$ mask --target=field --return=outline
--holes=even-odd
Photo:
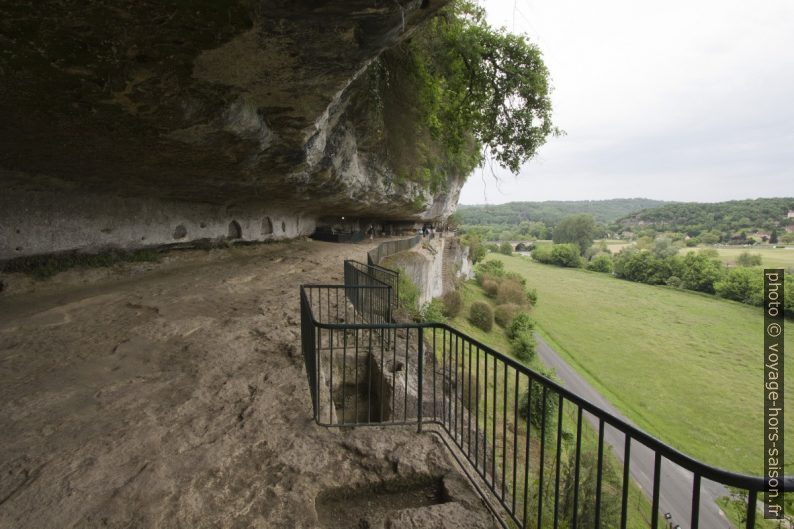
[[[449,321],[450,325],[497,350],[510,355],[511,347],[505,332],[496,324],[490,332],[486,332],[468,322],[469,307],[476,301],[491,302],[480,287],[474,282],[466,282],[460,289],[463,301],[463,309],[459,315]],[[530,442],[530,453],[531,469],[527,490],[524,486],[524,475],[522,470],[523,450],[519,450],[518,459],[519,463],[518,476],[515,489],[518,499],[523,498],[526,491],[532,499],[530,505],[534,506],[537,501],[539,468],[540,430],[533,425]],[[617,525],[617,509],[621,491],[618,478],[623,466],[608,449],[605,453],[605,474],[603,503],[613,505],[612,509],[604,508],[604,512],[611,512],[610,520]],[[647,528],[650,524],[652,507],[649,501],[632,480],[629,491],[627,529]],[[562,443],[562,461],[568,460],[573,454],[573,435],[576,431],[576,417],[572,406],[567,406],[562,429],[572,437]],[[513,460],[509,432],[516,431],[517,447],[525,446],[527,433],[526,422],[520,419],[517,426],[512,419],[513,411],[506,415],[508,439],[506,455],[508,461]],[[582,432],[582,459],[594,460],[597,447],[597,432],[585,420]],[[485,383],[481,385],[479,395],[483,395],[483,389],[486,385],[491,396],[503,390],[504,386],[494,386],[490,376],[484,376],[486,366],[481,359],[478,369],[471,368],[470,359],[461,364],[469,367],[461,372],[482,373]],[[555,454],[553,430],[550,426],[546,452],[543,465],[547,477],[552,475]],[[552,517],[553,481],[547,479],[543,494],[545,498],[544,516],[547,521]],[[481,401],[479,417],[480,431],[491,431],[494,423],[486,418],[483,399]],[[497,413],[490,416],[496,418],[497,432],[502,432],[503,400],[497,400]],[[588,488],[582,485],[583,490],[590,490],[590,495],[583,494],[580,498],[580,506],[592,501],[592,486]],[[497,460],[502,461],[502,434],[498,433],[496,447]],[[508,379],[508,395],[514,395],[514,383],[511,375]],[[562,502],[560,509],[560,517],[570,514],[570,504],[567,510]],[[512,410],[515,402],[512,397],[508,397],[506,409]],[[471,391],[464,389],[464,400],[473,398]],[[536,369],[540,366],[539,361],[536,357],[529,366]],[[519,393],[526,392],[526,383],[522,380],[519,387]],[[529,519],[529,527],[535,527],[535,513]],[[582,479],[582,483],[594,484],[593,480]],[[660,517],[659,529],[663,529],[664,525]],[[440,363],[444,358],[438,357]]]
[[[794,268],[794,247],[780,248],[775,248],[768,246],[762,247],[715,247],[719,254],[721,260],[725,263],[730,265],[734,265],[737,257],[742,253],[747,252],[751,254],[760,254],[762,257],[762,266],[769,268]]]
[[[521,273],[538,292],[539,303],[532,313],[542,333],[556,350],[625,414],[641,428],[702,461],[738,472],[762,475],[762,336],[763,320],[761,309],[696,293],[623,281],[604,274],[537,264],[526,258],[497,255],[509,270]],[[787,430],[789,442],[794,438],[794,429],[789,417]],[[790,351],[794,342],[788,337],[785,342]],[[788,451],[793,454],[794,444],[787,443]],[[793,469],[787,464],[786,473],[791,474]]]

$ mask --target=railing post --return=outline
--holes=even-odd
[[[417,395],[418,405],[417,417],[418,425],[418,432],[422,433],[423,402],[424,358],[424,354],[423,327],[419,327],[418,332],[418,397]]]

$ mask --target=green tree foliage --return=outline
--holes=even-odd
[[[683,288],[691,290],[709,293],[714,293],[714,284],[720,279],[723,272],[723,264],[718,260],[712,259],[700,253],[690,252],[683,258],[680,268],[680,273],[678,274],[682,280]]]
[[[607,254],[599,254],[594,257],[589,262],[586,267],[588,270],[605,273],[612,273],[613,269],[613,260],[611,255]]]
[[[469,320],[472,324],[486,332],[490,332],[493,326],[494,320],[493,311],[488,303],[478,301],[473,303],[470,308]]]
[[[484,279],[494,279],[504,277],[505,273],[504,268],[504,262],[497,260],[489,260],[478,264],[475,268],[475,279],[481,287]]]
[[[577,267],[581,266],[581,259],[579,255],[579,251],[580,247],[575,244],[556,244],[552,246],[551,257],[552,263],[564,267]]]
[[[567,217],[554,228],[553,240],[555,244],[561,244],[572,243],[578,245],[579,249],[579,253],[583,255],[592,244],[596,231],[596,224],[594,218],[590,215],[583,214]]]
[[[625,248],[614,257],[614,271],[616,276],[627,280],[652,284],[664,284],[667,279],[674,274],[674,267],[671,259],[667,259],[659,258],[651,252],[646,250],[638,250],[631,248]]]
[[[532,384],[530,389],[524,391],[521,396],[519,402],[519,413],[521,417],[537,428],[541,428],[544,416],[546,428],[549,428],[556,424],[558,403],[559,399],[557,392],[547,389],[544,401],[544,385],[536,380]],[[557,379],[553,368],[540,367],[537,371],[546,378],[556,381]]]
[[[367,69],[365,102],[355,102],[362,108],[361,121],[366,122],[374,144],[383,145],[381,154],[393,167],[397,182],[408,180],[426,185],[434,192],[449,185],[450,177],[464,178],[487,157],[514,172],[535,154],[549,136],[560,133],[552,123],[549,75],[538,48],[524,37],[491,27],[486,20],[484,10],[470,0],[456,0],[415,31],[411,38],[385,52]]]
[[[462,242],[469,247],[469,257],[474,264],[478,263],[484,258],[487,253],[486,247],[483,243],[481,236],[477,234],[467,234],[462,238]]]
[[[499,246],[499,253],[506,255],[512,255],[513,251],[512,245],[508,242],[502,242]]]
[[[523,332],[523,331],[516,334],[511,340],[512,353],[517,358],[526,364],[530,363],[534,360],[536,353],[536,344],[535,339],[531,332]]]
[[[417,319],[420,315],[419,308],[420,289],[411,279],[403,269],[399,269],[398,284],[398,305],[401,310],[405,312],[407,316],[413,319]]]
[[[484,9],[470,1],[457,0],[440,16],[433,19],[419,38],[412,39],[414,52],[422,55],[430,76],[437,81],[431,92],[435,111],[434,131],[453,152],[466,148],[468,135],[472,134],[499,164],[515,173],[525,161],[533,157],[549,136],[559,132],[552,124],[549,74],[539,49],[524,37],[490,27],[486,21]]]
[[[461,217],[461,224],[469,226],[501,225],[502,229],[505,225],[516,226],[519,238],[549,239],[548,227],[556,225],[564,218],[572,215],[585,213],[593,216],[599,223],[610,224],[626,216],[644,209],[658,207],[666,202],[640,198],[616,199],[593,201],[556,201],[534,202],[514,202],[498,205],[462,205],[457,209]]]
[[[441,299],[434,299],[423,305],[420,310],[420,320],[424,322],[435,323],[441,323],[446,321],[445,312],[445,306]]]
[[[569,450],[561,475],[560,512],[564,527],[573,527],[574,497],[574,491],[578,486],[578,493],[579,503],[577,513],[577,527],[595,527],[595,501],[581,501],[581,498],[594,498],[597,486],[598,466],[597,452],[593,451],[582,451],[580,458],[579,480],[577,485],[575,467],[576,450]],[[602,468],[602,491],[600,516],[602,527],[619,527],[622,483],[620,476],[609,458],[604,457]]]
[[[748,304],[759,306],[763,303],[763,273],[761,269],[755,268],[746,268],[743,267],[731,269],[718,281],[714,285],[715,292],[718,296]]]
[[[748,252],[743,252],[737,257],[736,264],[741,267],[746,267],[761,266],[762,262],[762,258],[761,254],[751,254]]]
[[[744,231],[745,235],[756,230],[772,230],[783,227],[786,222],[787,211],[794,208],[794,198],[769,198],[712,203],[669,203],[655,208],[643,210],[620,219],[615,223],[619,229],[636,231],[640,226],[660,231],[673,231],[699,238],[705,244],[713,244],[721,240],[726,241]]]
[[[507,330],[506,328],[508,337],[512,339],[522,333],[531,333],[534,328],[534,323],[528,313],[524,312],[518,312],[513,318]]]
[[[531,254],[533,259],[538,262],[546,264],[551,264],[566,267],[577,267],[581,266],[581,258],[579,254],[580,249],[578,245],[574,244],[556,244],[552,245],[540,245],[536,247]]]

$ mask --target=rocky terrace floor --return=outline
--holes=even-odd
[[[493,523],[475,495],[452,466],[445,448],[433,435],[397,428],[325,429],[314,424],[300,345],[298,286],[302,283],[340,283],[344,258],[365,259],[369,244],[351,245],[296,241],[221,250],[172,252],[159,264],[126,265],[110,270],[68,271],[40,284],[18,276],[2,278],[7,286],[0,296],[0,504],[0,528],[145,527],[174,528],[232,527],[237,528],[384,527],[491,527]],[[383,509],[382,498],[392,498],[396,510]],[[433,496],[420,497],[430,482]],[[369,511],[378,511],[377,519],[367,519]]]

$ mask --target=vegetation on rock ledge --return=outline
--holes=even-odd
[[[411,39],[384,54],[369,70],[369,91],[377,114],[375,134],[385,140],[386,156],[399,179],[422,183],[435,191],[445,188],[450,175],[462,179],[487,157],[516,173],[522,163],[534,156],[549,135],[560,132],[552,125],[549,75],[538,48],[523,37],[488,26],[483,9],[470,1],[458,0],[415,33]]]

